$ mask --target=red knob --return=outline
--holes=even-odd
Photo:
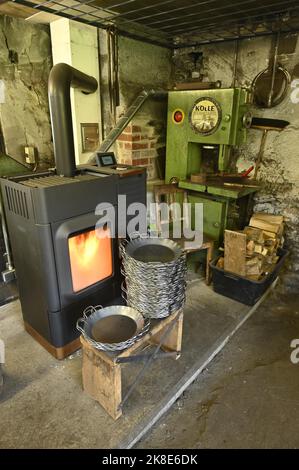
[[[173,118],[176,123],[178,123],[182,122],[182,121],[184,117],[183,112],[179,110],[178,110],[174,112]]]

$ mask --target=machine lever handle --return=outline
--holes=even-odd
[[[249,169],[242,173],[242,178],[245,178],[253,171],[254,167],[255,166],[251,166]]]

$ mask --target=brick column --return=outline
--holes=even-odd
[[[157,149],[157,136],[154,136],[154,129],[153,127],[134,122],[127,127],[117,140],[117,158],[119,163],[141,166],[145,166],[147,169],[147,176],[149,180],[157,177],[156,165]]]

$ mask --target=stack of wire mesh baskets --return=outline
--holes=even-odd
[[[182,250],[178,244],[171,240],[160,238],[150,238],[146,236],[139,236],[128,242],[122,242],[120,248],[122,259],[122,273],[125,278],[125,284],[122,284],[123,297],[126,301],[128,305],[140,311],[145,318],[158,319],[164,318],[175,312],[183,307],[185,302],[186,282],[186,274],[187,270],[186,261],[186,255]]]

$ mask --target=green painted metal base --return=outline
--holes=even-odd
[[[188,180],[184,180],[179,182],[179,187],[185,189],[198,192],[214,195],[221,196],[228,198],[234,199],[238,199],[253,193],[257,192],[258,188],[247,187],[244,184],[244,187],[236,186],[230,186],[226,188],[225,186],[220,184],[218,185],[205,185],[194,183]]]
[[[199,191],[200,185],[192,185],[191,187],[186,183],[182,182],[178,185],[188,190],[188,201],[192,203],[191,221],[193,230],[195,227],[194,219],[195,215],[195,204],[199,203],[203,204],[203,231],[205,235],[213,239],[216,247],[222,244],[225,229],[237,230],[242,229],[248,222],[251,214],[250,205],[254,192],[251,187],[249,192],[243,191],[234,191],[230,190],[216,194],[210,191],[218,188],[207,187],[205,192]],[[194,190],[196,186],[197,191]]]

